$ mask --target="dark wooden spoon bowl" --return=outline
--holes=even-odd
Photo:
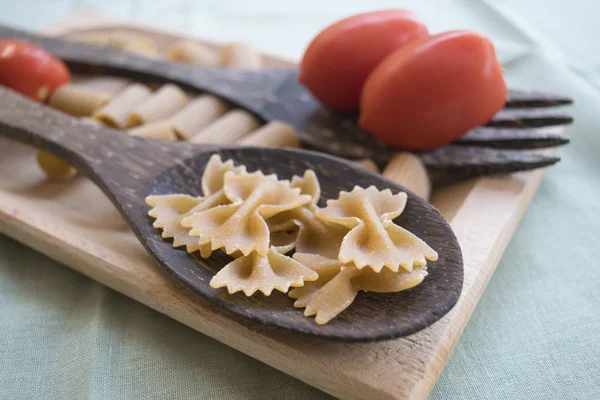
[[[311,151],[255,148],[227,148],[138,138],[114,130],[88,125],[62,113],[34,102],[6,89],[0,89],[0,135],[44,149],[69,162],[94,181],[107,195],[116,206],[146,249],[172,276],[208,302],[225,311],[266,326],[338,341],[370,341],[390,339],[414,333],[435,322],[454,306],[461,291],[463,280],[462,254],[454,233],[440,214],[428,203],[403,187],[341,159]],[[205,260],[189,254],[184,250],[174,249],[171,242],[163,240],[153,227],[144,198],[151,194],[184,193],[200,196],[201,177],[209,157],[215,153],[244,165],[250,170],[260,170],[286,178],[302,174],[305,169],[313,169],[318,175],[322,188],[322,199],[337,198],[340,190],[351,190],[355,185],[406,192],[409,197],[406,209],[396,222],[423,239],[439,253],[439,259],[428,266],[429,275],[422,284],[410,290],[394,294],[360,294],[350,308],[324,326],[317,325],[314,320],[303,316],[303,310],[293,309],[293,300],[280,293],[267,297],[260,295],[248,297],[240,293],[231,296],[223,289],[214,289],[209,286],[210,278],[231,259],[222,253]]]

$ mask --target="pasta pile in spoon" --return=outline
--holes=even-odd
[[[276,175],[265,175],[260,171],[248,172],[244,166],[237,166],[230,160],[223,162],[219,155],[213,155],[207,164],[202,180],[203,197],[195,197],[184,194],[151,195],[145,200],[152,208],[148,214],[155,219],[153,226],[162,230],[162,238],[172,238],[174,247],[185,247],[189,253],[198,251],[204,259],[219,249],[234,258],[213,277],[209,285],[214,288],[226,288],[230,294],[241,291],[250,296],[259,291],[268,297],[274,289],[286,293],[295,300],[294,307],[305,309],[304,316],[315,316],[316,324],[326,324],[351,304],[359,291],[396,292],[411,288],[421,283],[427,274],[425,262],[437,260],[437,253],[422,240],[392,221],[403,212],[407,199],[406,193],[393,194],[389,189],[381,191],[372,186],[365,189],[357,186],[350,192],[341,192],[338,199],[327,201],[326,207],[319,209],[320,187],[314,171],[307,170],[302,177],[294,177],[291,181],[278,179]]]

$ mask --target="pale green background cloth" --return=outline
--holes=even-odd
[[[167,2],[144,0],[23,0],[2,2],[0,21],[35,29],[80,9],[94,8],[111,14],[223,40],[251,40],[256,46],[298,58],[310,37],[329,22],[348,14],[370,9],[403,6],[415,9],[430,25],[433,32],[451,28],[474,28],[494,38],[511,85],[568,93],[578,104],[571,110],[577,121],[571,130],[573,143],[559,151],[564,160],[549,172],[512,241],[430,398],[437,399],[600,399],[600,91],[600,1],[509,0],[504,1],[458,0],[421,1],[349,0],[342,1],[306,0],[291,2],[268,0],[174,0]],[[86,278],[5,237],[0,237],[0,399],[213,399],[317,399],[329,396],[149,309]]]

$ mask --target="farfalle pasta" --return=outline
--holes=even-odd
[[[289,294],[297,308],[304,308],[305,316],[315,316],[316,324],[325,324],[349,307],[360,291],[395,292],[409,289],[421,283],[427,275],[426,262],[437,260],[437,253],[419,238],[392,221],[403,212],[407,199],[406,193],[394,194],[390,191],[356,187],[350,192],[341,192],[338,199],[329,200],[323,209],[318,206],[321,192],[318,177],[309,169],[302,176],[294,176],[291,181],[278,179],[276,175],[265,175],[260,171],[248,172],[244,166],[235,166],[231,160],[225,162],[215,154],[207,164],[201,183],[203,197],[180,194],[152,195],[145,200],[152,208],[148,214],[155,218],[154,227],[161,229],[163,238],[172,238],[174,247],[185,246],[188,252],[199,251],[202,257],[208,257],[215,251],[222,251],[234,259],[217,272],[209,284],[215,289],[224,288],[231,294],[241,292],[252,297],[257,291],[268,297],[275,290]]]
[[[153,226],[162,230],[162,238],[173,238],[173,247],[178,247],[185,246],[187,251],[191,253],[199,250],[204,247],[201,252],[203,257],[210,257],[210,246],[199,246],[198,241],[189,235],[188,230],[181,226],[181,219],[191,213],[196,207],[202,203],[203,198],[180,194],[174,194],[172,195],[167,195],[147,196],[146,203],[152,207],[148,214],[155,219]]]
[[[203,258],[210,257],[212,251],[211,246],[206,244],[200,244],[196,238],[190,236],[189,229],[184,228],[181,224],[182,219],[199,212],[228,203],[223,190],[224,176],[227,172],[236,173],[245,172],[245,167],[234,167],[233,161],[223,162],[219,156],[215,155],[209,161],[205,169],[201,184],[205,197],[197,197],[181,194],[147,196],[146,203],[152,207],[148,214],[155,219],[153,226],[162,230],[162,238],[173,238],[173,247],[186,246],[186,250],[191,253],[199,250]]]
[[[310,208],[314,210],[316,207],[320,198],[320,193],[321,191],[319,182],[317,177],[314,171],[310,170],[306,170],[302,177],[295,176],[292,178],[290,186],[296,188],[300,189],[301,194],[303,194],[311,196],[311,202],[308,204]]]
[[[296,229],[297,231],[294,246],[296,252],[314,254],[320,254],[332,258],[337,258],[342,241],[349,230],[346,228],[320,220],[315,214],[311,207],[304,207],[280,215],[268,221],[271,232],[277,232],[285,229],[289,230]]]
[[[197,213],[182,219],[181,224],[185,227],[190,228],[190,236],[197,236],[200,244],[211,243],[212,251],[223,248],[228,255],[240,250],[244,256],[254,251],[264,256],[268,251],[270,232],[265,220],[286,211],[303,206],[311,201],[311,196],[300,194],[300,189],[291,187],[289,181],[278,181],[275,175],[264,175],[262,172],[244,173],[237,174],[230,172],[225,174],[224,185],[223,189],[226,196],[232,203]]]
[[[276,251],[271,247],[267,254],[261,255],[257,252],[253,252],[249,255],[239,257],[227,265],[217,273],[210,283],[213,288],[227,287],[229,294],[242,291],[249,297],[257,291],[259,291],[268,296],[275,289],[285,293],[290,287],[303,286],[306,281],[315,281],[319,274],[295,260]]]
[[[348,233],[344,238],[337,258],[343,263],[352,263],[359,269],[369,267],[379,273],[384,266],[394,272],[397,272],[399,267],[404,267],[408,272],[412,270],[413,264],[425,265],[426,259],[435,261],[438,254],[424,242],[413,234],[392,222],[392,220],[401,214],[406,204],[407,197],[405,193],[392,194],[390,190],[379,191],[372,186],[366,189],[355,187],[352,192],[341,192],[339,198],[335,200],[328,200],[327,207],[316,211],[317,217],[324,221],[335,223],[350,229]]]
[[[303,177],[292,177],[291,186],[299,188],[302,194],[311,195],[312,201],[301,208],[297,208],[277,216],[267,221],[270,230],[272,234],[282,231],[291,231],[296,230],[294,247],[297,252],[304,253],[320,254],[328,256],[336,259],[343,237],[349,230],[338,225],[328,223],[321,220],[316,217],[315,213],[320,196],[320,185],[314,171],[307,170]]]
[[[315,316],[316,324],[325,324],[344,310],[353,302],[359,291],[367,291],[383,293],[397,292],[409,289],[421,283],[427,274],[425,265],[416,266],[409,272],[401,268],[397,273],[385,268],[379,274],[369,268],[359,269],[354,265],[342,263],[338,260],[325,257],[315,254],[297,253],[293,256],[295,260],[317,272],[319,278],[313,282],[306,283],[303,287],[293,289],[288,295],[296,300],[294,306],[298,308],[305,308],[305,316]]]

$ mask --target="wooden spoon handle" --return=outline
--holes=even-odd
[[[176,162],[204,150],[204,146],[192,146],[179,143],[145,139],[132,136],[114,130],[83,123],[77,119],[26,98],[8,89],[0,87],[0,135],[46,150],[68,162],[97,182],[121,178],[126,174],[131,174],[139,179],[151,177]]]
[[[264,119],[265,102],[274,96],[278,88],[294,71],[290,69],[262,71],[229,70],[205,68],[196,65],[180,64],[154,59],[106,47],[35,34],[0,25],[0,38],[13,38],[27,41],[43,48],[67,63],[72,72],[82,72],[122,76],[140,81],[149,81],[163,83],[170,82],[189,88],[214,94],[254,113]]]

